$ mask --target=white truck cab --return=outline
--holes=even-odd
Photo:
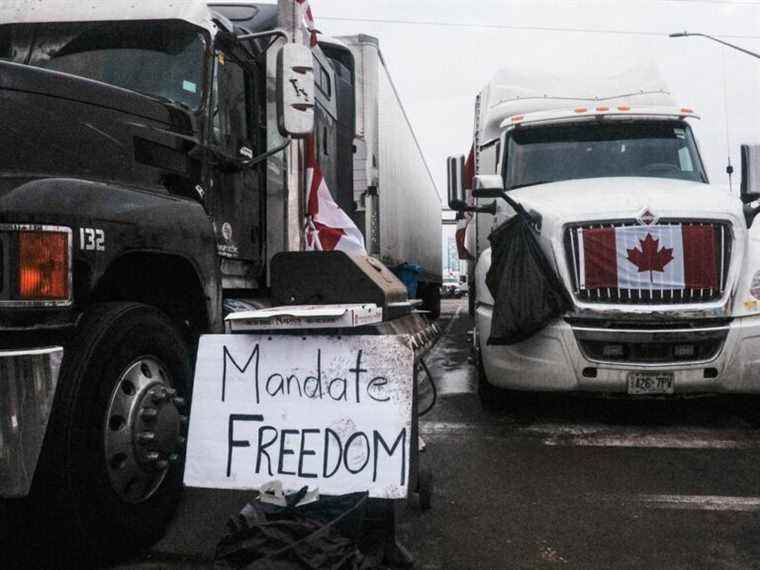
[[[519,87],[502,71],[477,97],[474,146],[475,166],[472,200],[463,191],[469,181],[460,182],[463,157],[450,160],[450,202],[454,209],[476,211],[467,249],[475,255],[473,286],[476,348],[479,354],[482,396],[492,398],[496,388],[537,391],[609,392],[636,395],[702,393],[760,393],[760,225],[752,224],[754,195],[749,192],[751,161],[745,161],[742,197],[709,183],[689,121],[699,119],[691,109],[677,106],[658,82],[633,74],[634,85],[611,81],[569,88],[561,82],[546,82],[537,88]],[[495,301],[484,280],[491,266],[490,231],[515,214],[501,196],[504,191],[532,214],[540,246],[572,298],[573,308],[523,343],[496,346],[488,344]],[[743,148],[743,159],[752,155],[752,148]]]

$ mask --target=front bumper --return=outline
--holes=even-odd
[[[624,361],[613,362],[590,358],[581,348],[578,328],[562,320],[555,321],[527,341],[509,346],[488,346],[486,341],[490,333],[492,309],[488,304],[477,307],[476,324],[483,364],[489,382],[499,387],[518,390],[627,393],[630,372],[647,371],[671,371],[674,375],[674,389],[676,394],[721,393],[760,393],[760,316],[735,319],[725,325],[724,340],[716,353],[700,360],[675,362],[646,362],[632,363]],[[610,342],[617,342],[627,334],[610,328],[608,332]],[[667,334],[666,330],[657,334]]]
[[[63,347],[50,347],[34,349],[12,350],[0,350],[0,497],[20,497],[28,494],[31,486],[52,408],[63,355]]]

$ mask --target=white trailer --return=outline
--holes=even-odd
[[[440,309],[440,288],[442,280],[441,246],[441,198],[381,52],[378,40],[371,36],[360,34],[340,38],[350,49],[355,59],[356,81],[356,130],[354,164],[354,198],[357,205],[356,221],[364,230],[369,255],[375,255],[391,268],[406,264],[419,266],[417,297],[423,300],[423,306],[437,316]]]

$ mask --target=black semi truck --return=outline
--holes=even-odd
[[[339,204],[361,223],[353,186],[355,113],[354,62],[350,49],[336,40],[312,47],[298,0],[281,0],[276,4],[179,0],[171,2],[45,1],[7,0],[0,9],[0,509],[13,542],[28,535],[65,540],[70,549],[119,552],[147,545],[162,535],[180,497],[187,417],[191,400],[195,348],[200,334],[224,331],[224,316],[230,311],[296,303],[375,302],[385,310],[379,332],[418,334],[429,327],[399,281],[375,258],[353,258],[339,252],[303,252],[306,209],[305,137],[314,136],[323,173]],[[420,230],[400,227],[396,235]],[[40,535],[40,525],[55,532]]]

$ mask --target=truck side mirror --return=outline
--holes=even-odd
[[[314,68],[312,51],[307,47],[299,44],[287,43],[280,50],[277,57],[277,104],[278,124],[281,135],[294,138],[303,138],[313,133],[314,125]]]
[[[489,198],[487,197],[497,198],[502,197],[504,190],[504,185],[501,176],[497,175],[476,175],[474,179],[474,185],[473,196],[477,198]]]
[[[455,155],[447,158],[448,199],[449,208],[453,210],[462,211],[467,207],[464,184],[463,180],[465,160],[464,155]]]
[[[760,199],[760,145],[741,145],[741,178],[740,197],[743,202],[748,203]]]

